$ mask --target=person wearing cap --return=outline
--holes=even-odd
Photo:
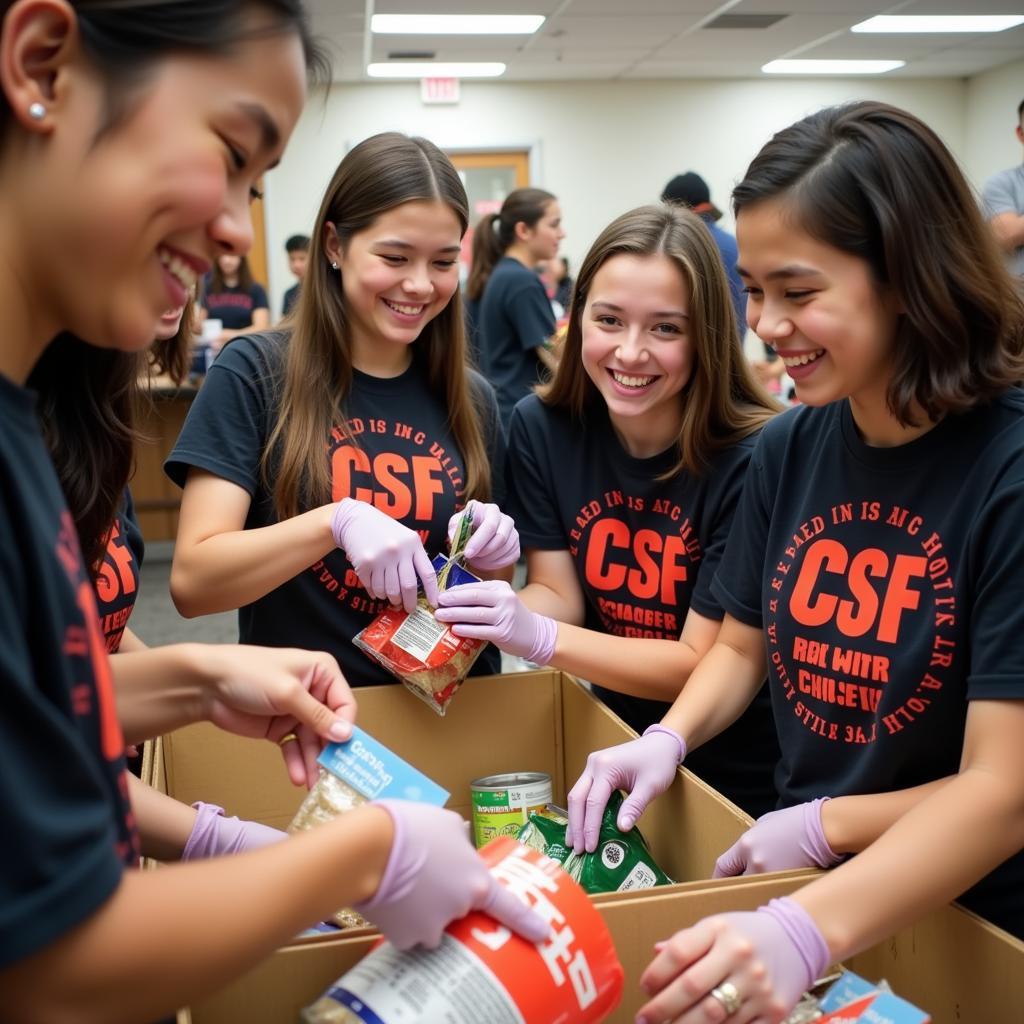
[[[711,200],[708,185],[700,175],[691,170],[674,177],[664,188],[661,198],[663,202],[683,204],[688,207],[704,221],[718,248],[729,281],[730,291],[742,340],[746,322],[746,297],[744,287],[736,270],[738,250],[735,237],[716,224],[723,214]],[[779,392],[779,381],[785,371],[784,364],[766,344],[764,360],[755,361],[753,366],[762,383],[775,393]]]

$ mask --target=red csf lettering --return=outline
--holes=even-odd
[[[114,600],[122,593],[126,595],[134,593],[136,589],[136,579],[132,569],[133,555],[130,548],[122,540],[119,525],[116,521],[111,530],[104,559],[96,580],[96,588],[99,598],[106,603]]]
[[[412,514],[417,521],[428,522],[433,519],[436,498],[444,494],[444,471],[439,459],[433,456],[413,456],[411,461],[393,451],[380,453],[371,460],[365,451],[354,446],[341,446],[332,453],[332,500],[337,501],[347,497],[366,502],[393,518],[401,520]]]
[[[915,610],[920,606],[920,593],[910,587],[910,580],[926,576],[927,561],[924,557],[899,554],[890,562],[889,556],[879,548],[866,548],[850,556],[845,546],[835,540],[821,539],[812,543],[801,567],[790,602],[790,611],[796,621],[806,626],[821,626],[833,620],[845,636],[862,637],[877,625],[877,637],[880,642],[896,643],[903,612]],[[829,590],[827,580],[822,579],[823,574],[846,578],[846,588],[853,600]],[[886,579],[884,596],[880,603],[873,579]]]
[[[658,597],[663,604],[672,605],[677,603],[677,585],[686,581],[688,577],[686,545],[682,538],[674,535],[664,536],[651,529],[641,529],[632,537],[627,525],[619,520],[603,519],[593,526],[586,560],[586,578],[593,587],[604,590],[617,590],[624,585],[635,600],[648,600]],[[610,549],[632,553],[622,555],[622,564]]]
[[[606,566],[607,550],[609,545],[628,550],[630,537],[629,526],[618,520],[606,519],[598,522],[592,529],[586,560],[586,578],[594,587],[605,590],[614,590],[620,588],[626,580],[626,568],[620,564],[613,563]]]

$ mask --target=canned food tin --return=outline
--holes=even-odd
[[[525,825],[530,814],[552,802],[552,782],[549,774],[536,772],[525,772],[494,775],[477,779],[471,783],[472,817],[474,840],[477,847],[481,847],[494,838],[505,835],[515,838],[520,828]]]

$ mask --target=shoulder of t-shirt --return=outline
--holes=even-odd
[[[507,258],[505,262],[499,264],[494,273],[499,275],[499,283],[510,293],[517,294],[523,291],[539,288],[543,294],[544,287],[539,276],[534,272],[515,260]]]
[[[815,445],[823,439],[829,430],[840,423],[841,402],[834,402],[820,407],[801,405],[791,407],[768,421],[757,434],[752,435],[755,441],[754,460],[761,463],[780,460],[792,444],[813,439]]]
[[[267,292],[264,286],[258,282],[254,282],[250,290],[250,294],[254,301],[257,307],[262,306],[266,306],[268,302]]]
[[[980,410],[981,418],[980,428],[986,438],[985,455],[994,461],[1000,480],[1000,485],[1011,486],[1024,483],[1024,388],[1014,387],[1006,391],[989,405]]]
[[[239,336],[229,343],[217,357],[214,366],[229,370],[248,379],[255,377],[260,378],[279,373],[283,368],[290,332],[276,330],[262,332]]]
[[[564,441],[567,436],[569,425],[569,417],[567,413],[546,403],[534,392],[518,401],[514,407],[511,422],[518,422],[529,434],[542,434],[556,437]]]

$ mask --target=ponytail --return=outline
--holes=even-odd
[[[512,191],[505,200],[499,213],[484,215],[475,227],[472,248],[472,264],[466,287],[467,297],[472,300],[480,300],[494,267],[515,240],[516,224],[523,223],[532,228],[543,217],[548,205],[557,198],[549,192],[534,188],[523,188]]]

